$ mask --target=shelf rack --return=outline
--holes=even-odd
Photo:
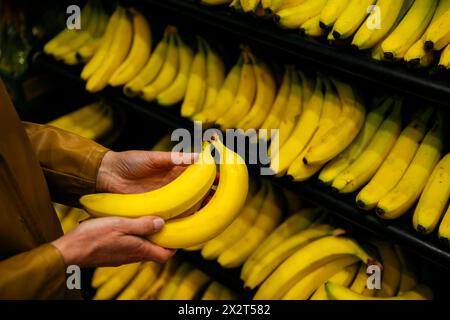
[[[147,0],[137,1],[129,0],[125,2],[144,9],[144,12],[157,12],[171,23],[183,26],[180,30],[197,28],[214,36],[215,33],[238,40],[251,45],[259,46],[263,52],[282,58],[283,63],[287,59],[294,62],[298,65],[304,65],[328,73],[333,72],[339,75],[353,79],[353,83],[363,82],[366,86],[391,92],[401,93],[414,99],[418,98],[441,106],[450,107],[450,78],[447,74],[441,75],[437,74],[431,75],[427,72],[410,69],[401,64],[390,64],[373,60],[344,46],[331,46],[319,41],[305,37],[296,32],[278,28],[273,21],[264,20],[248,14],[234,13],[226,5],[211,7],[202,5],[193,0]]]
[[[302,198],[310,202],[327,209],[337,217],[364,232],[388,239],[404,248],[404,249],[420,256],[444,269],[450,270],[450,250],[439,243],[435,234],[423,238],[412,229],[409,215],[395,221],[383,221],[370,213],[358,209],[354,204],[352,199],[353,195],[345,197],[335,195],[328,190],[317,185],[312,181],[297,183],[292,182],[285,178],[267,177],[275,185],[288,188],[294,191]],[[191,130],[193,126],[191,122],[180,117],[178,108],[168,109],[145,103],[137,99],[129,99],[123,96],[122,91],[109,88],[96,95],[105,99],[117,107],[127,109],[131,108],[154,121],[163,122],[169,129],[184,128]],[[42,53],[34,54],[34,64],[38,67],[54,73],[61,77],[68,79],[80,85],[85,84],[79,77],[79,69],[59,63]],[[191,256],[194,262],[198,262],[197,254],[185,253],[186,256]],[[210,264],[206,271],[210,274],[214,267]],[[234,282],[233,287],[237,287],[238,280]],[[252,166],[251,170],[259,169]],[[229,283],[228,277],[224,282]]]

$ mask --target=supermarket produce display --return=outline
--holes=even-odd
[[[151,124],[158,122],[169,130],[184,128],[191,133],[200,123],[205,129],[214,129],[216,133],[204,141],[195,162],[172,182],[157,190],[129,195],[100,193],[83,196],[79,201],[84,210],[54,204],[65,234],[89,217],[158,215],[166,221],[165,228],[149,237],[150,242],[180,251],[165,265],[147,262],[95,269],[91,284],[97,300],[140,300],[244,299],[267,300],[413,300],[432,299],[434,290],[419,261],[424,258],[439,268],[450,269],[450,173],[446,123],[450,92],[447,69],[450,52],[450,0],[383,1],[242,0],[162,1],[122,1],[112,11],[101,1],[89,0],[80,13],[86,27],[79,30],[64,29],[35,52],[33,59],[34,67],[70,81],[90,93],[95,101],[48,123],[102,143],[114,135],[120,135],[120,113],[134,110]],[[256,165],[238,150],[231,147],[225,133],[231,130],[245,140],[246,147],[256,146],[263,156]],[[367,289],[370,268],[382,270],[381,290]],[[175,144],[167,133],[152,149],[169,152]],[[377,21],[377,10],[390,13],[383,20],[383,28],[369,27]],[[273,176],[260,176],[263,168]]]

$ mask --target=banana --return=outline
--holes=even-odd
[[[268,191],[256,218],[251,226],[242,236],[239,240],[219,255],[218,261],[221,266],[227,268],[233,268],[242,265],[245,261],[265,238],[276,228],[280,221],[282,212],[279,201],[276,197],[275,192],[272,186],[268,183]]]
[[[427,134],[418,149],[412,161],[404,175],[392,191],[390,191],[387,195],[380,199],[375,212],[383,219],[394,219],[404,214],[410,208],[411,208],[419,197],[433,169],[439,160],[442,152],[443,126],[442,114],[438,114],[436,121],[433,127]]]
[[[305,2],[307,0],[272,0],[266,1],[262,0],[263,6],[263,7],[267,9],[266,12],[269,14],[275,13],[281,10],[294,7],[299,5]],[[268,2],[265,5],[264,2]]]
[[[261,286],[254,296],[254,300],[269,299],[279,299],[298,281],[311,272],[322,265],[343,255],[348,254],[357,256],[362,262],[368,264],[372,259],[357,243],[350,239],[342,237],[328,236],[315,241],[307,245],[292,255],[279,266]]]
[[[217,122],[221,127],[223,129],[233,128],[248,112],[253,104],[256,94],[256,79],[253,66],[249,56],[249,49],[245,48],[242,53],[244,61],[240,77],[239,88],[233,103],[225,114],[218,119]]]
[[[145,65],[136,76],[125,85],[123,89],[124,94],[129,97],[133,97],[138,95],[142,88],[143,88],[149,83],[153,81],[159,73],[166,58],[170,39],[175,31],[175,28],[171,26],[167,26],[162,39],[158,44]]]
[[[414,66],[419,66],[424,67],[429,66],[433,63],[435,59],[435,55],[433,51],[426,50],[425,46],[426,38],[428,31],[431,27],[446,11],[450,9],[450,0],[441,0],[438,5],[431,21],[426,30],[420,39],[409,48],[404,57],[404,59],[409,65]]]
[[[229,8],[231,8],[237,12],[242,12],[243,10],[241,5],[240,0],[232,0],[232,1],[229,6],[231,7]]]
[[[245,262],[241,271],[241,279],[246,280],[248,276],[254,273],[253,269],[255,266],[260,264],[260,260],[267,256],[273,250],[283,244],[283,242],[295,234],[309,227],[317,217],[320,211],[318,208],[308,208],[295,213],[289,217],[268,236],[249,257]]]
[[[151,54],[152,35],[149,23],[144,16],[134,9],[129,11],[132,16],[133,30],[133,38],[130,52],[125,60],[114,72],[108,82],[111,86],[117,86],[125,84],[136,76],[146,64]]]
[[[280,175],[284,174],[295,159],[301,153],[317,130],[322,112],[324,99],[323,92],[323,80],[317,77],[314,93],[309,102],[305,105],[302,113],[292,133],[285,143],[279,148],[278,152],[275,150],[271,150],[271,163],[270,167],[272,171]]]
[[[140,265],[140,270],[135,277],[130,283],[120,294],[117,298],[117,300],[138,300],[157,278],[161,269],[161,265],[154,262],[145,262]]]
[[[375,289],[371,289],[367,288],[367,279],[368,281],[367,266],[363,264],[360,267],[358,272],[353,282],[349,288],[354,292],[358,294],[360,294],[367,297],[371,297],[375,295]],[[326,290],[325,293],[326,294]]]
[[[230,289],[226,287],[223,287],[220,294],[219,300],[238,300],[238,296]]]
[[[104,136],[112,129],[114,125],[113,116],[113,112],[110,107],[107,107],[103,114],[102,112],[101,118],[97,121],[95,125],[90,126],[84,129],[80,134],[82,136],[88,139],[93,140],[97,140]]]
[[[320,27],[319,21],[321,16],[320,14],[317,15],[309,19],[302,24],[301,25],[299,29],[301,34],[304,34],[308,36],[315,37],[322,37],[326,34],[326,30]]]
[[[207,62],[206,71],[206,82],[207,88],[205,100],[204,104],[200,112],[194,115],[193,120],[205,122],[206,118],[204,114],[214,110],[216,104],[219,91],[223,85],[225,77],[225,68],[224,63],[217,53],[213,50],[211,48],[207,41],[201,39],[203,45],[206,50],[206,58]]]
[[[318,141],[330,130],[334,127],[336,120],[340,116],[342,109],[341,103],[336,92],[328,79],[324,79],[325,89],[326,87],[322,114],[320,120],[318,129],[306,148],[305,148],[291,165],[288,170],[287,175],[293,177],[293,181],[304,181],[308,179],[318,172],[325,163],[318,163],[307,165],[302,161],[309,149],[310,145],[314,145]]]
[[[450,69],[450,44],[446,46],[446,47],[441,53],[441,55],[439,63],[439,68],[442,69],[446,70]]]
[[[390,190],[392,190],[404,174],[411,162],[422,140],[425,135],[428,122],[433,112],[433,108],[427,108],[420,113],[415,115],[413,119],[403,131],[386,159],[371,180],[359,193],[356,198],[356,202],[359,208],[366,210],[374,209],[381,198],[385,196]]]
[[[319,24],[320,27],[326,30],[331,30],[334,24],[338,18],[343,12],[348,5],[351,0],[337,0],[333,1],[328,1],[320,13]]]
[[[352,40],[351,44],[360,50],[364,50],[372,48],[385,38],[398,20],[405,2],[404,0],[379,0],[375,3],[379,11],[373,10],[369,17],[366,20],[359,28]],[[381,12],[382,21],[380,21],[380,29],[370,24],[376,12]]]
[[[212,281],[208,286],[201,298],[201,300],[219,300],[221,292],[223,288],[223,286],[219,283],[215,281]]]
[[[264,184],[254,196],[250,197],[239,215],[223,232],[213,239],[207,242],[203,248],[201,253],[204,259],[210,260],[218,258],[223,251],[230,247],[239,240],[246,231],[252,226],[263,203],[267,193],[267,189]]]
[[[335,230],[331,225],[316,225],[292,235],[285,240],[280,244],[267,253],[254,263],[252,268],[248,270],[246,279],[245,280],[245,287],[247,288],[254,289],[259,285],[279,266],[288,258],[293,254],[306,245],[317,239],[332,235],[339,235],[342,230]]]
[[[368,11],[369,7],[375,3],[375,0],[350,0],[343,12],[339,16],[335,22],[332,29],[331,34],[335,40],[342,39],[346,39],[350,37],[357,31],[360,26],[365,20],[369,12]]]
[[[357,190],[366,184],[372,177],[388,155],[395,143],[401,131],[401,102],[397,101],[391,113],[383,122],[366,148],[354,162],[334,179],[332,185],[332,189],[340,193],[351,193]]]
[[[285,67],[284,75],[282,81],[281,85],[278,91],[277,95],[271,108],[261,127],[260,138],[267,140],[270,140],[270,136],[268,135],[272,129],[279,129],[279,124],[283,117],[284,112],[286,109],[285,107],[289,98],[292,79],[291,78],[291,73],[289,67]]]
[[[437,6],[438,0],[415,0],[412,6],[399,24],[382,43],[381,46],[384,53],[384,59],[391,60],[403,58],[407,51],[423,34],[433,16]]]
[[[210,190],[216,176],[216,166],[210,152],[210,146],[206,143],[199,157],[198,161],[185,169],[176,179],[162,187],[152,191],[138,194],[115,194],[101,193],[88,195],[81,197],[80,202],[87,210],[91,214],[95,216],[113,216],[136,217],[148,215],[156,215],[161,217],[166,220],[174,217],[182,213],[188,208],[192,207],[206,195]],[[189,192],[186,191],[188,187]]]
[[[203,115],[205,118],[205,123],[214,122],[224,114],[232,104],[238,91],[242,66],[240,57],[238,62],[234,65],[226,77],[223,85],[219,91],[217,97],[216,102],[214,109],[208,110],[203,113]]]
[[[291,288],[282,298],[282,300],[307,300],[314,292],[317,289],[325,283],[327,279],[328,279],[334,275],[342,269],[354,264],[358,263],[358,258],[352,255],[342,255],[344,256],[333,261],[327,263],[319,267],[304,277]]]
[[[85,106],[65,115],[47,123],[48,125],[63,129],[70,131],[70,129],[90,118],[93,117],[99,113],[99,106],[96,102]]]
[[[412,290],[418,283],[418,279],[416,271],[411,262],[407,259],[402,251],[398,245],[396,244],[395,249],[400,262],[401,268],[401,273],[400,282],[398,290],[398,294],[401,295],[408,291]]]
[[[110,51],[110,47],[112,43],[115,39],[116,30],[119,24],[119,19],[123,11],[123,8],[119,8],[114,11],[107,24],[105,32],[102,38],[98,49],[95,53],[91,60],[86,64],[81,73],[81,77],[83,80],[87,80],[98,70]]]
[[[388,300],[431,300],[433,295],[431,289],[426,286],[422,284],[417,285],[413,290],[407,292],[402,295],[394,297],[387,298],[377,297],[369,297],[358,294],[349,289],[345,287],[331,282],[326,282],[325,286],[329,300],[381,300],[379,301]]]
[[[181,115],[184,117],[189,117],[193,116],[196,112],[200,111],[204,103],[206,96],[207,87],[206,80],[207,64],[205,52],[200,38],[197,38],[198,50],[193,59],[192,65],[189,76],[185,97],[181,107]]]
[[[437,226],[443,214],[449,198],[450,196],[450,154],[447,154],[435,167],[425,187],[418,204],[414,212],[413,221],[414,228],[419,232],[423,234],[430,234]]]
[[[244,12],[256,11],[255,10],[258,5],[259,5],[260,1],[261,0],[240,0],[241,5]]]
[[[250,53],[250,57],[252,60],[256,81],[256,97],[250,111],[237,125],[237,127],[243,130],[256,129],[260,128],[269,112],[270,108],[273,104],[276,96],[277,89],[274,76],[268,65],[264,62],[257,59]]]
[[[114,39],[111,43],[108,49],[109,53],[104,60],[89,78],[86,84],[86,90],[90,92],[97,92],[106,87],[112,74],[121,64],[128,54],[131,45],[132,37],[132,25],[127,13],[124,9],[121,9],[123,12],[119,18],[118,24],[114,34]]]
[[[311,164],[329,161],[348,147],[358,134],[364,123],[366,113],[364,107],[351,87],[347,84],[335,79],[332,79],[337,90],[342,104],[342,112],[334,127],[325,134],[316,144],[312,145],[303,159],[304,164]]]
[[[90,40],[76,51],[76,57],[78,61],[89,61],[94,55],[100,46],[102,42],[102,38],[100,37],[98,38],[94,38]]]
[[[178,46],[179,42],[179,35],[176,33],[170,37],[166,58],[157,76],[149,83],[145,87],[141,89],[141,98],[146,101],[150,102],[156,99],[157,96],[171,85],[174,81],[177,75],[179,67],[179,51]]]
[[[96,289],[98,288],[106,282],[113,274],[117,269],[117,267],[99,267],[95,269],[92,279],[91,284],[92,287]]]
[[[80,221],[87,219],[89,216],[84,210],[77,208],[72,208],[61,221],[61,226],[64,233],[65,235],[74,229],[79,225]]]
[[[158,300],[172,300],[175,293],[183,280],[188,274],[194,270],[193,266],[186,262],[183,262],[177,269],[176,271],[170,279],[168,283],[162,289],[157,297]]]
[[[383,268],[382,275],[381,289],[376,291],[376,297],[392,297],[397,295],[401,277],[401,267],[399,259],[394,248],[389,244],[383,241],[373,241],[377,248]]]
[[[202,250],[203,246],[204,248],[205,243],[201,243],[201,244],[196,246],[185,248],[183,249],[186,251],[198,251]],[[197,211],[196,209],[195,211]]]
[[[355,277],[355,275],[358,271],[358,263],[353,264],[348,266],[341,270],[331,277],[328,281],[334,283],[347,287],[349,286]],[[310,300],[327,300],[328,298],[325,288],[324,284],[318,288],[310,298]]]
[[[164,106],[171,106],[177,104],[181,102],[185,96],[186,91],[193,58],[193,53],[191,48],[183,42],[181,38],[177,38],[178,42],[179,66],[178,74],[172,84],[167,88],[157,95],[156,99],[158,104]]]
[[[137,262],[121,266],[114,272],[104,284],[99,287],[93,299],[96,300],[109,300],[115,297],[120,291],[126,287],[129,282],[133,279],[138,272],[141,263]]]
[[[193,300],[201,289],[210,281],[209,277],[204,273],[198,269],[194,269],[181,281],[176,290],[170,300]]]
[[[425,36],[425,48],[428,50],[440,50],[447,46],[450,42],[450,8],[447,7],[446,11],[428,27]],[[448,4],[446,3],[444,5],[448,6]],[[444,2],[448,2],[446,0]]]
[[[449,244],[450,246],[450,206],[449,206],[440,224],[438,232],[439,239],[445,244],[448,246]]]
[[[280,27],[288,29],[295,29],[299,28],[302,24],[311,18],[319,14],[327,2],[327,0],[307,0],[296,6],[280,10],[275,14],[274,19]]]
[[[142,300],[149,300],[147,299],[153,300],[157,298],[170,281],[178,269],[181,263],[177,256],[170,258],[168,262],[163,266],[161,272],[156,280],[140,298]]]
[[[184,248],[194,246],[212,239],[225,230],[228,225],[235,219],[244,205],[248,190],[248,171],[244,161],[239,155],[230,150],[222,144],[217,135],[212,137],[212,144],[220,156],[220,181],[216,191],[210,201],[201,209],[192,215],[182,219],[175,219],[167,222],[162,230],[150,236],[148,239],[158,245],[168,248]]]

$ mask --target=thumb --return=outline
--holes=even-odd
[[[159,231],[163,228],[165,222],[162,218],[155,216],[145,216],[147,217],[142,217],[134,219],[124,219],[122,229],[124,233],[144,237],[150,235]]]

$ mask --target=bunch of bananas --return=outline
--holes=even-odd
[[[298,29],[308,36],[326,38],[330,42],[349,43],[354,47],[360,50],[370,50],[373,58],[379,60],[404,60],[413,67],[428,67],[438,61],[439,68],[450,69],[450,0],[335,0],[337,1],[317,0],[201,0],[204,5],[214,5],[229,4],[235,11],[252,12],[259,16],[272,18],[281,28]]]
[[[58,118],[47,124],[79,135],[92,140],[98,140],[106,136],[114,126],[113,112],[110,106],[105,105],[103,102],[97,102],[85,106]]]
[[[195,299],[208,300],[232,300],[237,299],[237,295],[227,288],[215,281],[213,281],[204,273],[190,264],[182,261],[177,257],[173,257],[166,264],[162,265],[152,262],[145,262],[128,264],[117,267],[101,267],[96,269],[92,279],[91,286],[97,290],[94,299],[97,300],[107,300],[111,299],[124,300],[191,300]]]
[[[100,1],[94,0],[90,0],[81,11],[81,29],[65,29],[44,45],[44,52],[65,63],[70,65],[74,65],[86,62],[90,60],[99,47],[108,22],[108,15],[105,10]]]
[[[248,183],[248,173],[244,160],[238,155],[223,145],[218,136],[214,136],[210,142],[205,142],[203,149],[195,163],[191,165],[179,176],[173,181],[159,189],[139,194],[95,194],[83,196],[79,201],[92,216],[113,216],[136,217],[148,215],[157,215],[167,220],[164,229],[150,237],[150,241],[167,248],[186,248],[196,246],[212,239],[228,227],[239,213],[244,204],[247,195]],[[220,179],[212,197],[205,204],[204,200],[210,193],[211,188],[216,178],[216,164],[211,154],[211,146],[214,147],[219,159]]]

